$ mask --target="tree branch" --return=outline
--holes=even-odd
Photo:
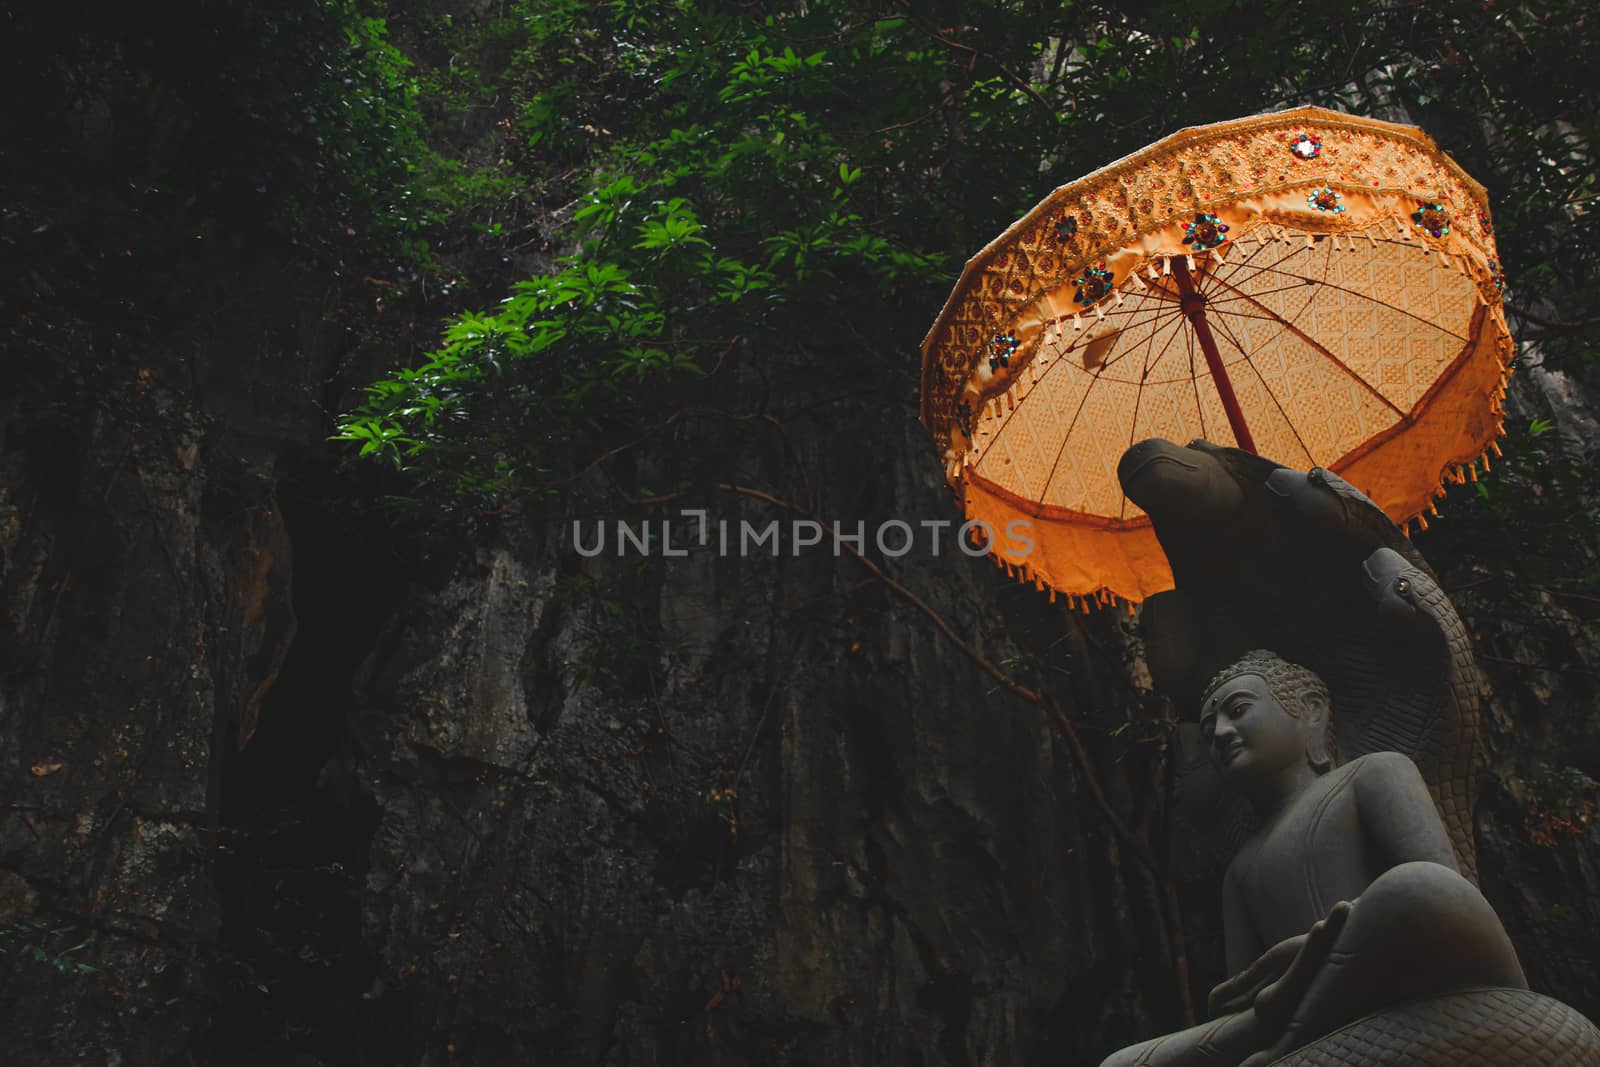
[[[947,46],[967,53],[974,61],[981,58],[989,62],[1009,81],[1054,116],[1057,110],[1037,92],[1028,81],[1019,76],[990,53],[947,37],[935,29],[923,23],[911,10],[909,5],[902,0],[897,5],[910,23],[927,36]]]
[[[1591,328],[1600,325],[1600,316],[1596,316],[1577,320],[1550,320],[1534,314],[1519,306],[1507,304],[1506,309],[1528,322],[1541,327],[1552,329],[1574,330]]]
[[[1116,813],[1103,791],[1075,726],[1051,694],[1037,692],[1015,681],[957,633],[943,617],[922,599],[886,573],[853,545],[840,541],[841,545],[887,587],[920,612],[979,668],[1012,694],[1045,710],[1067,740],[1093,800],[1121,842],[1159,881],[1165,883],[1165,874],[1144,842],[1131,832]],[[820,516],[799,505],[756,488],[723,482],[718,488],[756,499],[808,517],[825,526],[829,525]]]

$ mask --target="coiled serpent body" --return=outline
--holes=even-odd
[[[1382,709],[1368,718],[1360,745],[1365,751],[1396,750],[1407,753],[1418,764],[1440,810],[1463,876],[1477,884],[1476,853],[1473,829],[1476,776],[1479,768],[1479,712],[1481,688],[1466,629],[1449,599],[1432,576],[1391,549],[1379,548],[1363,563],[1368,585],[1381,615],[1417,632],[1407,651],[1418,660],[1396,673],[1403,680]]]

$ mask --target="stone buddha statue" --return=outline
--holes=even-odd
[[[1225,784],[1250,800],[1260,826],[1239,850],[1224,876],[1224,930],[1229,978],[1210,993],[1211,1022],[1118,1051],[1102,1067],[1173,1064],[1263,1066],[1353,1020],[1388,1006],[1475,987],[1528,988],[1513,947],[1489,904],[1458,872],[1449,837],[1415,763],[1396,752],[1371,753],[1341,765],[1335,760],[1329,691],[1314,673],[1261,649],[1247,653],[1213,679],[1202,697],[1201,729]]]
[[[1147,599],[1141,621],[1155,685],[1187,711],[1199,710],[1199,731],[1221,784],[1255,810],[1254,830],[1228,862],[1222,885],[1227,979],[1210,992],[1207,1023],[1118,1050],[1102,1067],[1265,1067],[1454,1067],[1527,1064],[1600,1067],[1600,1030],[1572,1008],[1530,991],[1506,931],[1477,887],[1473,805],[1476,794],[1479,684],[1466,629],[1421,557],[1380,509],[1330,471],[1298,472],[1251,454],[1196,441],[1185,447],[1154,439],[1131,446],[1118,469],[1125,493],[1148,514],[1173,570],[1177,588]]]

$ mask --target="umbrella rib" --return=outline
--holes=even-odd
[[[1134,425],[1130,426],[1129,447],[1133,444],[1133,434],[1137,432],[1136,424],[1139,410],[1142,403],[1142,393],[1151,370],[1160,364],[1178,331],[1174,333],[1162,347],[1152,362],[1149,355],[1154,346],[1154,332],[1144,343],[1145,359],[1138,384],[1138,388],[1133,416]]]
[[[1153,308],[1138,308],[1122,313],[1130,320],[1112,330],[1115,333],[1122,333],[1131,329],[1163,314],[1176,312],[1176,308],[1171,308],[1158,306]],[[1076,338],[1063,350],[1063,354],[1077,349],[1080,341],[1089,341],[1088,336]],[[1065,322],[1065,316],[1050,320],[1059,326]],[[1148,313],[1149,319],[1134,320],[1132,316]]]
[[[1121,312],[1114,309],[1106,313],[1108,317],[1121,314],[1130,320],[1118,328],[1118,332],[1125,331],[1141,323],[1132,317],[1142,313],[1147,313],[1154,317],[1176,309],[1177,302],[1175,297],[1158,287],[1148,287],[1133,297],[1138,303],[1133,309]],[[1067,316],[1062,315],[1050,320],[1060,326],[1066,321]],[[1093,304],[1077,312],[1073,312],[1074,318],[1093,309]],[[1076,340],[1063,351],[1070,351],[1078,344]],[[1153,302],[1151,306],[1143,306],[1145,301]],[[1172,307],[1161,306],[1164,303],[1170,303]]]
[[[1236,273],[1247,268],[1252,268],[1254,259],[1268,249],[1271,243],[1267,241],[1258,241],[1257,248],[1251,252],[1242,260],[1227,265],[1232,268],[1231,273]],[[1276,261],[1274,265],[1281,263],[1297,252],[1292,250],[1283,257]],[[1261,270],[1260,266],[1252,269]],[[1216,276],[1214,271],[1211,276]]]
[[[1122,361],[1132,352],[1131,347],[1120,352],[1114,357],[1108,360],[1100,366],[1099,370],[1101,374]],[[1174,305],[1172,308],[1160,308],[1158,312],[1168,314],[1175,319],[1181,316],[1181,311]],[[1152,328],[1151,335],[1151,340],[1160,327]],[[1159,313],[1152,318],[1159,320]],[[1070,347],[1063,351],[1074,351]],[[1114,381],[1122,381],[1122,379],[1110,379]]]
[[[1428,319],[1359,291],[1324,281],[1317,284],[1330,289],[1347,293],[1428,325],[1464,343],[1468,339]],[[1298,278],[1304,285],[1304,275],[1295,275],[1286,271],[1278,271],[1269,267],[1260,270],[1284,275],[1285,277]],[[1249,294],[1244,293],[1240,290],[1233,289],[1248,298]],[[1235,287],[1219,281],[1230,289]]]
[[[1276,270],[1284,263],[1314,249],[1301,244],[1295,244],[1284,254],[1270,263],[1255,265],[1250,262],[1256,254],[1268,247],[1267,243],[1263,242],[1260,248],[1245,260],[1237,264],[1227,273],[1234,280],[1223,284],[1229,284],[1236,289],[1241,289],[1244,283],[1251,281],[1265,273],[1276,273],[1291,277],[1302,283],[1305,281],[1305,275],[1298,275],[1288,271]],[[1207,280],[1214,279],[1223,282],[1222,274],[1214,271],[1207,275]],[[1249,274],[1243,273],[1247,267]]]
[[[1277,267],[1298,255],[1310,250],[1302,245],[1293,247],[1286,253],[1269,264],[1254,265],[1249,261],[1268,246],[1264,241],[1260,248],[1244,261],[1234,265],[1229,272],[1230,276],[1238,275],[1248,268],[1252,273],[1239,279],[1240,282],[1249,281],[1265,272],[1274,271]],[[1220,279],[1220,275],[1213,271],[1207,277]]]
[[[1411,226],[1409,182],[1366,190],[1349,183],[1347,215],[1328,214],[1305,187],[1337,176],[1287,160],[1284,130],[1307,125],[1337,127],[1383,161],[1398,159],[1423,190],[1444,183],[1471,201],[1483,190],[1417,129],[1309,107],[1187,128],[1104,165],[1053,191],[968,259],[921,345],[921,414],[940,442],[964,447],[1011,503],[1043,522],[1073,522],[1079,509],[1091,530],[1071,529],[1080,559],[1038,560],[1041,579],[1068,592],[1086,584],[1132,597],[1171,578],[1155,548],[1114,543],[1148,518],[1112,478],[1115,441],[1209,430],[1206,403],[1219,403],[1218,440],[1250,439],[1231,385],[1239,361],[1250,367],[1264,393],[1246,397],[1281,449],[1289,448],[1258,398],[1265,394],[1309,462],[1331,462],[1346,438],[1367,435],[1370,445],[1411,424],[1456,370],[1505,340],[1505,322],[1487,316],[1481,242],[1451,254]],[[1203,237],[1191,226],[1190,244],[1215,241],[1213,248],[1183,248],[1173,240],[1184,228],[1167,193],[1161,217],[1129,206],[1140,190],[1170,188],[1199,210],[1233,213],[1231,230],[1214,216]],[[1093,249],[1123,278],[1099,275],[1113,290],[1086,307],[1064,269]],[[1268,160],[1264,186],[1242,186],[1228,168],[1259,155]],[[1063,435],[1041,487],[1036,480],[1050,432]],[[1197,408],[1193,424],[1182,410],[1185,373]],[[1294,420],[1303,414],[1320,453],[1314,457]],[[1060,494],[1053,487],[1068,449],[1075,453]],[[963,460],[957,457],[944,471],[959,490]],[[1086,402],[1100,383],[1107,400],[1090,413]],[[1230,365],[1217,352],[1224,340],[1240,358]],[[969,435],[949,429],[954,406]],[[1120,520],[1109,510],[1112,488],[1119,489]],[[1085,439],[1075,448],[1070,444],[1086,414]],[[1189,365],[1180,364],[1177,335],[1183,334]],[[1086,272],[1078,282],[1098,291],[1097,275]],[[1153,392],[1148,427],[1142,397]],[[1140,356],[1141,375],[1132,379],[1133,354]],[[1131,418],[1127,439],[1116,423]],[[1001,437],[1007,446],[988,462]]]
[[[1251,314],[1235,310],[1229,310],[1223,313],[1236,318],[1261,320],[1275,322],[1282,322],[1282,317],[1274,314]],[[1242,299],[1250,299],[1246,298],[1232,298],[1225,300],[1208,300],[1207,305],[1208,310],[1219,305],[1237,302]],[[1303,288],[1303,286],[1298,286],[1294,288]]]
[[[1147,342],[1146,353],[1147,358],[1144,375],[1142,375],[1138,393],[1136,393],[1136,403],[1130,426],[1129,448],[1133,443],[1133,436],[1137,431],[1137,419],[1139,407],[1142,400],[1143,380],[1152,364],[1148,360],[1149,347],[1153,347],[1154,332]],[[1175,320],[1178,328],[1174,330],[1157,354],[1154,364],[1159,364],[1174,339],[1180,334],[1187,334]],[[1125,519],[1126,515],[1127,496],[1123,492],[1121,505],[1119,511],[1119,519]],[[1064,437],[1063,444],[1063,449],[1065,448],[1066,440]],[[1181,311],[1177,313],[1181,315]],[[1054,472],[1052,469],[1052,477]]]
[[[1130,423],[1130,431],[1128,445],[1131,449],[1134,442],[1134,436],[1137,432],[1139,411],[1142,404],[1142,396],[1151,366],[1149,355],[1153,346],[1148,340],[1144,345],[1144,360],[1139,381],[1136,387],[1135,402]],[[1122,497],[1122,503],[1119,513],[1119,519],[1125,519],[1127,499],[1125,492]],[[1165,345],[1157,358],[1157,363],[1166,351]]]
[[[1248,267],[1253,272],[1242,280],[1247,280],[1258,276],[1263,272],[1273,268],[1306,250],[1302,247],[1293,248],[1269,264],[1257,266],[1252,262],[1270,247],[1270,241],[1257,241],[1257,247],[1243,259],[1230,265],[1229,276],[1237,276]],[[1186,332],[1189,360],[1189,377],[1194,389],[1197,414],[1203,439],[1208,439],[1204,411],[1204,406],[1199,387],[1199,376],[1195,367],[1195,338]],[[1222,286],[1234,291],[1238,291],[1232,285],[1224,281],[1217,270],[1213,269],[1202,274],[1198,288],[1212,288]],[[1216,300],[1207,292],[1206,297],[1207,306],[1229,302],[1229,300]],[[1282,322],[1277,316],[1272,315],[1268,309],[1263,308],[1267,315],[1250,317],[1263,317],[1271,321]],[[1230,338],[1236,348],[1240,347],[1230,332]],[[1260,373],[1252,364],[1251,368],[1260,379]],[[1250,358],[1239,348],[1248,364]],[[1284,286],[1285,290],[1299,286]]]
[[[1203,280],[1239,293],[1243,296],[1252,295],[1258,297],[1297,289],[1311,283],[1306,275],[1276,270],[1280,265],[1310,249],[1302,245],[1293,247],[1286,253],[1271,263],[1251,267],[1251,273],[1241,277],[1241,272],[1259,252],[1268,246],[1264,241],[1255,253],[1231,270],[1227,279],[1214,270],[1204,275]],[[1253,294],[1245,294],[1243,285],[1269,272],[1295,279],[1295,284],[1260,291]],[[1208,306],[1232,302],[1238,298],[1216,299],[1210,291],[1205,291]],[[1324,284],[1326,280],[1327,260],[1324,264]]]
[[[1048,502],[1049,488],[1062,455],[1094,385],[1098,383],[1100,379],[1099,374],[1093,374],[1084,389],[1072,419],[1069,423],[1054,461],[1043,482],[1040,497],[1042,501]]]
[[[1249,265],[1254,258],[1272,246],[1272,240],[1263,240],[1252,235],[1252,240],[1256,241],[1257,247],[1242,261],[1236,265],[1241,267]],[[1235,242],[1236,247],[1241,242]]]
[[[1259,241],[1256,249],[1230,267],[1227,281],[1216,270],[1203,273],[1201,281],[1214,291],[1226,291],[1230,296],[1208,295],[1207,306],[1244,302],[1262,313],[1253,315],[1242,311],[1220,312],[1216,317],[1231,343],[1262,384],[1301,447],[1310,455],[1309,449],[1263,375],[1226,322],[1225,315],[1278,323],[1281,332],[1290,332],[1335,365],[1392,412],[1403,418],[1405,413],[1345,363],[1288,319],[1260,302],[1257,298],[1306,286],[1308,277],[1278,267],[1312,247],[1296,246],[1270,263],[1257,265],[1252,261],[1269,247],[1271,242]],[[1151,300],[1155,306],[1136,306],[1123,314],[1125,321],[1113,328],[1112,335],[1124,334],[1147,323],[1154,323],[1142,346],[1144,362],[1139,380],[1107,379],[1137,386],[1130,438],[1137,432],[1137,418],[1151,365],[1150,354],[1156,335],[1164,329],[1163,314],[1169,314],[1176,321],[1182,318],[1177,306],[1161,306],[1170,297],[1160,288],[1139,296],[1140,304]],[[1132,345],[1092,371],[1043,486],[1041,497],[1046,495],[1094,385],[1135,350]],[[1325,280],[1331,259],[1324,259],[1324,279],[1310,284],[1343,292],[1424,323],[1461,341],[1460,335],[1414,313],[1361,292]],[[1246,283],[1268,273],[1293,280],[1295,284],[1249,293],[1236,283]],[[1206,432],[1204,410],[1194,366],[1194,338],[1186,337],[1190,367],[1202,437]],[[980,462],[989,454],[1017,411],[1008,412],[979,458]],[[1087,336],[1076,339],[1060,352],[1061,356],[1080,350],[1079,343],[1090,341]],[[1155,358],[1158,365],[1180,330],[1175,330]],[[1305,312],[1317,294],[1315,288],[1295,317]],[[1404,245],[1403,241],[1386,241],[1382,244]],[[1127,501],[1124,494],[1122,511],[1125,515]],[[1059,327],[1064,318],[1055,319]]]
[[[1040,496],[1043,501],[1048,498],[1050,486],[1077,422],[1087,401],[1088,396],[1094,385],[1101,381],[1101,374],[1097,373],[1092,375],[1080,398],[1078,406],[1064,434],[1056,456],[1044,481]],[[1174,319],[1181,318],[1181,312],[1175,312]],[[1175,330],[1173,336],[1175,337],[1181,330]],[[1153,344],[1154,335],[1153,331],[1151,340]],[[1170,337],[1167,344],[1171,343]]]
[[[988,452],[997,442],[1012,418],[1015,414],[1017,409],[1013,409],[1002,418],[1000,426],[996,430],[989,444],[985,446],[979,455],[978,460],[981,464],[983,459],[987,457]],[[1096,380],[1108,369],[1122,360],[1129,353],[1125,351],[1114,358],[1101,365],[1098,372],[1092,375]],[[1059,361],[1041,374],[1041,379],[1051,374],[1055,367],[1062,365]],[[1064,356],[1074,350],[1073,346],[1069,346],[1061,351],[1060,355]],[[1175,309],[1170,309],[1171,314],[1175,316],[1182,313]],[[1124,332],[1129,326],[1115,332]],[[1168,311],[1169,309],[1162,308],[1157,311]],[[1048,488],[1048,476],[1044,485]],[[1074,341],[1074,346],[1078,342]],[[1084,394],[1087,395],[1087,389]]]
[[[1303,451],[1313,464],[1317,462],[1272,388],[1243,347],[1223,318],[1219,316],[1217,321],[1230,342],[1240,353],[1245,363],[1255,374]]]
[[[1213,298],[1208,293],[1207,300],[1208,306],[1233,302],[1240,299],[1270,295],[1281,292],[1288,292],[1306,289],[1306,283],[1303,277],[1290,275],[1297,278],[1294,284],[1281,286],[1277,288],[1260,290],[1241,297]],[[1244,293],[1243,289],[1239,289],[1230,282],[1220,282],[1217,284],[1229,287],[1233,291]]]
[[[1281,325],[1280,333],[1287,331],[1294,335],[1339,368],[1360,386],[1401,418],[1405,417],[1405,413],[1328,349],[1285,318],[1273,314],[1270,308],[1266,308],[1247,294],[1241,294],[1241,298],[1265,312]],[[1218,314],[1219,321],[1225,318],[1225,314]],[[1232,287],[1219,282],[1228,288]],[[1309,298],[1306,307],[1310,304]]]

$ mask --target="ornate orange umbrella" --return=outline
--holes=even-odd
[[[1173,586],[1171,575],[1147,517],[1120,491],[1116,463],[1129,444],[1150,437],[1234,444],[1296,468],[1328,467],[1365,492],[1397,522],[1422,521],[1446,480],[1474,478],[1499,432],[1512,344],[1499,297],[1503,288],[1485,191],[1418,129],[1309,107],[1180,131],[1093,174],[1059,188],[970,260],[923,345],[922,419],[937,441],[968,518],[989,524],[995,558],[1022,578],[1089,602],[1136,601]],[[1032,526],[1021,539],[1001,534],[1016,519]]]

